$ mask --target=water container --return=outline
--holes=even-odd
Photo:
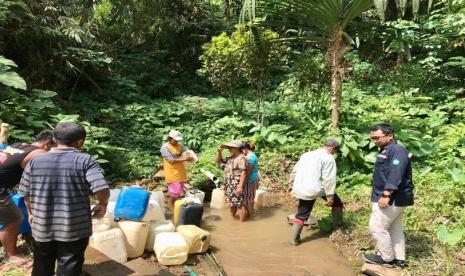
[[[264,190],[258,189],[256,192],[255,198],[254,202],[255,202],[254,208],[257,210],[261,209],[259,208],[269,207],[273,205],[273,199],[271,193],[268,192]]]
[[[210,208],[215,209],[222,209],[226,207],[225,199],[225,195],[224,190],[223,190],[219,188],[215,188],[212,192],[212,196],[210,204]]]
[[[115,204],[117,200],[121,191],[122,190],[117,188],[115,189],[110,189],[110,193],[109,202],[114,202]]]
[[[185,198],[195,198],[199,199],[201,203],[203,203],[205,198],[205,193],[203,191],[196,189],[190,189],[192,190],[188,190],[185,195]]]
[[[146,251],[150,251],[150,252],[154,251],[154,244],[156,236],[160,233],[165,232],[174,232],[175,228],[172,222],[170,221],[165,221],[163,222],[152,222],[149,226],[149,232],[145,247]]]
[[[118,225],[122,232],[125,239],[125,244],[128,258],[136,258],[142,255],[144,251],[149,229],[148,224],[144,222],[128,221],[119,221]]]
[[[157,201],[162,209],[163,213],[167,212],[166,211],[165,202],[165,197],[163,192],[161,191],[153,191],[151,192],[150,201],[155,200]]]
[[[150,194],[147,190],[140,188],[124,188],[119,195],[116,203],[114,215],[115,219],[141,220],[145,215],[150,195]]]
[[[154,248],[157,259],[162,265],[181,265],[187,261],[189,248],[186,242],[181,234],[176,232],[164,232],[166,233],[161,233],[156,236],[155,241]]]
[[[198,162],[198,158],[194,151],[190,150],[187,150],[182,153],[182,157],[186,158],[191,157],[189,158],[193,158],[193,161],[188,161],[184,162],[188,165],[191,165],[197,162]]]
[[[203,213],[203,205],[198,203],[192,202],[188,202],[186,203],[181,205],[176,225],[195,225],[199,227],[200,227],[202,219]]]
[[[98,219],[92,219],[92,232],[94,233],[98,233],[106,231],[111,229],[113,225],[113,222],[111,218],[107,216],[102,217],[104,218]]]
[[[175,201],[173,214],[173,218],[174,226],[175,224],[176,226],[179,215],[180,209],[182,204],[186,203],[186,199],[179,199]]]
[[[186,242],[189,248],[189,254],[204,253],[208,248],[210,244],[210,233],[194,225],[181,225],[176,228],[177,232],[181,234]]]
[[[158,202],[159,201],[154,200],[150,200],[148,204],[146,213],[142,219],[142,221],[147,222],[161,222],[166,220],[163,211]]]
[[[28,217],[28,213],[27,208],[24,202],[24,197],[21,193],[17,193],[17,194],[11,196],[11,199],[14,203],[20,210],[22,214],[23,218],[22,224],[21,224],[19,229],[19,233],[25,234],[27,233],[31,233],[31,228],[29,224]]]
[[[116,261],[120,263],[125,263],[127,260],[127,255],[124,238],[122,231],[117,228],[98,233],[94,233],[89,240],[89,246],[101,252],[111,259]]]

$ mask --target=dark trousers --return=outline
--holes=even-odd
[[[82,267],[84,262],[84,253],[87,247],[89,240],[88,238],[70,242],[62,242],[58,241],[44,242],[40,242],[34,241],[34,250],[33,255],[34,259],[33,264],[32,276],[51,276],[55,275],[55,261],[58,263],[56,276],[81,276]]]
[[[295,218],[305,222],[307,221],[313,208],[314,204],[316,200],[303,200],[299,199],[298,211],[295,217]],[[334,194],[334,202],[332,208],[332,212],[338,211],[342,211],[343,207],[343,203],[342,201],[337,194]],[[321,198],[326,201],[326,197],[325,196]]]

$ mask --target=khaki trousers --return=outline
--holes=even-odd
[[[380,208],[377,203],[372,203],[372,212],[369,223],[369,228],[372,236],[384,261],[388,262],[395,259],[400,260],[405,260],[405,238],[403,230],[402,221],[403,214],[405,207],[391,206],[384,208]]]

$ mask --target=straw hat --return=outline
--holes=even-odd
[[[222,144],[223,147],[234,148],[241,148],[242,146],[242,142],[239,140],[232,140],[232,141]]]

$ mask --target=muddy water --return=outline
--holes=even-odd
[[[280,208],[268,208],[263,210],[250,221],[240,223],[231,217],[228,210],[206,210],[204,217],[204,228],[210,231],[212,236],[211,246],[228,276],[255,275],[293,275],[318,275],[345,276],[355,275],[345,258],[340,255],[326,237],[323,236],[316,231],[305,227],[301,236],[303,243],[296,247],[289,245],[291,228],[286,219],[288,213]]]

